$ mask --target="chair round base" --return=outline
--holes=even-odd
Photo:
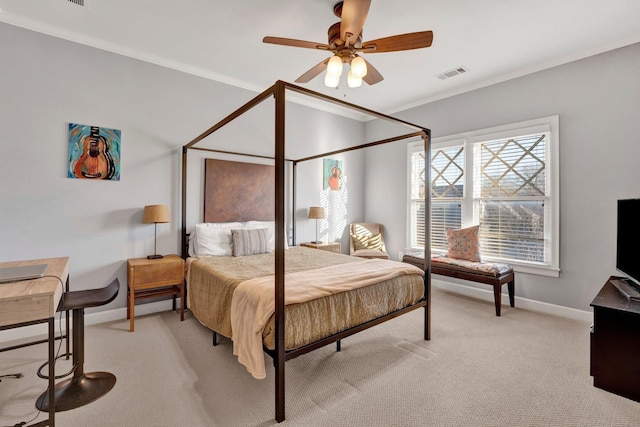
[[[79,376],[70,378],[55,385],[55,412],[61,412],[77,408],[88,404],[107,394],[114,386],[116,382],[116,378],[113,374],[106,372],[91,372]],[[49,411],[49,392],[46,391],[36,399],[36,407],[42,411]]]

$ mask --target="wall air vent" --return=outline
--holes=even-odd
[[[81,6],[85,6],[85,0],[67,0],[68,2]]]
[[[436,77],[442,80],[450,78],[469,71],[466,67],[462,66],[461,66],[452,70],[436,75]]]

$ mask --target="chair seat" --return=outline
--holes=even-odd
[[[119,289],[119,283],[117,278],[108,285],[102,288],[67,292],[63,294],[58,310],[59,311],[64,311],[99,306],[107,304],[114,300],[117,296]]]
[[[362,249],[354,251],[351,255],[353,256],[367,258],[374,258],[389,259],[389,255],[387,253],[380,250],[370,249]]]

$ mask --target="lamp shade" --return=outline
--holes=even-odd
[[[338,86],[339,82],[340,81],[339,76],[332,76],[331,74],[327,73],[326,72],[325,79],[325,86],[332,88],[336,88]]]
[[[350,70],[348,74],[348,87],[353,88],[360,87],[362,84],[362,78],[358,77],[353,74],[351,70]]]
[[[341,76],[343,65],[342,59],[338,55],[334,55],[329,61],[327,65],[327,74],[338,78]]]
[[[359,56],[355,56],[352,60],[350,66],[351,64],[351,71],[354,77],[361,78],[365,77],[367,73],[367,67],[366,62],[363,58]]]
[[[170,218],[168,208],[166,205],[148,205],[144,207],[143,220],[143,224],[160,223],[166,223],[170,222]]]
[[[324,209],[321,207],[310,207],[309,210],[308,218],[311,219],[323,219],[325,218],[324,213]]]

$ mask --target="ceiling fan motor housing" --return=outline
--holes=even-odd
[[[341,49],[339,48],[345,45],[345,41],[341,39],[341,22],[338,22],[329,27],[328,32],[328,44],[332,50]],[[362,31],[358,36],[357,41],[349,46],[352,48],[360,48],[362,44]]]

